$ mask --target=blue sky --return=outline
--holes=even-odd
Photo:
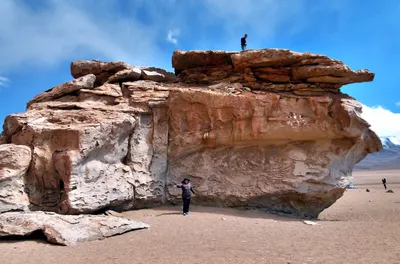
[[[372,128],[381,136],[397,136],[400,140],[400,93],[398,89],[396,79],[400,55],[397,51],[400,43],[400,1],[395,0],[222,0],[17,0],[0,0],[0,125],[8,114],[25,111],[26,102],[37,94],[54,86],[71,79],[69,69],[70,61],[80,59],[121,60],[134,65],[156,66],[171,70],[171,54],[176,49],[188,50],[200,49],[240,50],[239,39],[245,33],[249,34],[248,48],[286,48],[302,52],[321,53],[343,61],[353,69],[367,68],[376,73],[375,82],[348,85],[342,90],[365,104],[363,116],[372,124]]]

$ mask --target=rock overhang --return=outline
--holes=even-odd
[[[196,83],[197,82],[208,84],[225,80],[229,82],[238,82],[255,90],[275,91],[284,92],[293,92],[301,95],[314,92],[338,92],[341,86],[352,83],[373,81],[374,77],[374,73],[364,69],[363,70],[353,71],[341,61],[332,59],[324,55],[317,54],[294,52],[289,50],[275,49],[263,49],[261,50],[249,50],[241,52],[207,51],[175,51],[172,60],[172,64],[179,79],[184,82]],[[302,93],[297,91],[306,91]]]

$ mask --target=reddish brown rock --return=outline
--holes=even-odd
[[[57,99],[63,96],[77,91],[81,89],[92,89],[96,78],[94,74],[91,74],[84,76],[66,83],[60,85],[52,88],[38,95],[29,102],[28,103],[28,108],[32,103],[44,102]]]
[[[0,146],[2,144],[6,144],[7,142],[7,138],[6,137],[3,133],[1,134],[0,135]]]
[[[165,76],[162,74],[155,72],[144,70],[142,72],[143,79],[146,80],[152,81],[161,82],[165,80]]]
[[[71,74],[74,78],[78,78],[85,75],[90,74],[95,74],[96,78],[94,85],[99,86],[105,83],[112,77],[117,73],[124,70],[130,69],[132,67],[128,64],[123,62],[102,62],[97,60],[87,61],[80,60],[78,61],[73,61],[70,66],[71,70]],[[114,77],[117,79],[120,77]]]
[[[184,70],[201,67],[210,66],[231,65],[232,63],[231,55],[236,53],[235,52],[215,51],[182,51],[178,50],[174,52],[172,59],[172,65],[175,70],[175,74],[180,74]]]
[[[311,83],[337,83],[344,84],[360,82],[372,81],[375,75],[367,70],[362,70],[354,72],[348,66],[341,64],[332,66],[305,66],[294,68],[292,72],[293,79],[298,80],[306,80]]]
[[[289,50],[271,49],[265,49],[263,50],[251,50],[238,53],[224,52],[220,51],[216,52],[209,52],[195,51],[185,52],[179,51],[174,53],[173,62],[179,74],[179,80],[187,83],[210,84],[221,82],[238,82],[254,90],[274,91],[271,84],[289,84],[284,86],[280,85],[276,85],[277,91],[293,92],[295,94],[314,95],[319,92],[308,88],[299,92],[300,88],[296,87],[295,93],[292,84],[311,84],[315,85],[326,84],[339,85],[329,92],[338,92],[341,86],[350,83],[372,81],[375,75],[367,70],[353,71],[347,66],[340,61],[331,59],[326,56],[318,54],[304,53],[294,52]]]
[[[84,89],[80,90],[80,93],[89,93],[94,95],[103,96],[116,97],[120,97],[124,96],[122,94],[121,88],[119,85],[115,84],[105,84],[103,85],[90,90]]]
[[[103,62],[95,60],[90,61],[84,60],[79,60],[77,61],[73,61],[70,66],[71,70],[71,74],[74,78],[78,78],[89,74],[93,74],[97,76],[104,73],[107,73],[111,75],[123,70],[130,68],[129,64],[122,62]]]
[[[110,83],[123,82],[130,81],[134,81],[139,80],[142,74],[142,71],[138,68],[135,67],[128,69],[117,72],[116,74],[110,77],[107,81]]]
[[[261,67],[284,67],[291,66],[295,64],[299,64],[311,62],[313,65],[317,61],[322,60],[330,64],[336,62],[336,61],[330,59],[326,56],[318,54],[305,53],[295,52],[289,50],[277,49],[265,49],[261,50],[250,50],[234,54],[231,55],[232,63],[236,69],[246,68],[248,67],[252,68]]]
[[[176,79],[176,77],[174,73],[166,71],[166,70],[154,67],[146,67],[140,66],[142,67],[137,67],[142,70],[142,78],[143,80],[147,80],[159,82],[174,82]]]

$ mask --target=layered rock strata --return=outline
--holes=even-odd
[[[240,52],[204,51],[175,52],[171,60],[177,76],[157,68],[131,66],[121,62],[79,61],[71,63],[71,73],[77,80],[55,87],[30,101],[26,113],[11,115],[5,119],[2,142],[8,146],[27,146],[32,153],[29,168],[23,173],[24,187],[13,191],[22,191],[29,199],[29,206],[34,209],[45,209],[67,214],[92,213],[112,206],[124,209],[141,208],[179,200],[179,190],[173,186],[184,177],[191,177],[197,191],[194,202],[209,205],[262,207],[271,211],[307,217],[315,217],[339,198],[350,181],[353,166],[369,153],[379,151],[382,147],[379,139],[360,116],[362,106],[352,98],[339,92],[342,85],[373,80],[374,74],[366,70],[353,71],[341,62],[322,55],[273,49]]]
[[[319,95],[329,92],[337,93],[342,85],[359,82],[373,81],[374,74],[366,70],[353,71],[341,61],[331,59],[326,56],[317,54],[293,52],[289,50],[269,49],[263,50],[251,50],[244,52],[238,53],[218,51],[175,51],[172,62],[176,72],[182,81],[189,83],[199,83],[208,84],[224,82],[237,82],[254,90],[259,90],[271,92],[288,92],[299,95]]]

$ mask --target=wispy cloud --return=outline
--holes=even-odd
[[[178,40],[177,35],[178,37],[180,33],[180,29],[175,29],[173,30],[169,30],[167,35],[167,39],[170,43],[175,44],[179,43],[178,42]]]
[[[377,106],[371,107],[363,105],[363,111],[362,116],[365,120],[371,124],[371,129],[376,132],[378,136],[383,137],[394,137],[400,141],[400,113],[395,113],[389,110],[384,108],[381,106]]]
[[[229,49],[237,46],[238,39],[245,33],[249,33],[252,43],[261,42],[278,33],[285,32],[298,32],[311,23],[310,18],[325,12],[317,12],[313,9],[324,8],[329,4],[313,4],[311,10],[307,0],[264,0],[256,5],[250,0],[221,0],[187,1],[167,0],[151,1],[145,0],[125,1],[121,0],[107,1],[86,0],[82,1],[41,0],[33,2],[28,0],[0,0],[0,72],[4,74],[24,66],[53,66],[64,60],[79,59],[92,59],[121,60],[138,65],[143,64],[158,65],[161,56],[168,62],[172,52],[164,47],[166,40],[174,44],[182,42],[183,32],[189,49],[209,49],[218,48]],[[326,26],[321,26],[325,32]]]
[[[0,76],[0,87],[7,87],[10,82],[10,80],[8,78]]]
[[[400,107],[400,101],[396,103],[396,106]]]
[[[156,40],[160,29],[155,25],[148,25],[139,20],[138,17],[131,17],[122,15],[118,12],[113,12],[118,6],[106,1],[99,3],[93,0],[83,1],[69,1],[47,0],[35,2],[33,8],[28,1],[0,0],[0,40],[1,44],[0,55],[0,72],[8,72],[24,66],[52,66],[64,60],[91,58],[98,58],[110,60],[121,60],[138,64],[154,63],[160,50]]]

